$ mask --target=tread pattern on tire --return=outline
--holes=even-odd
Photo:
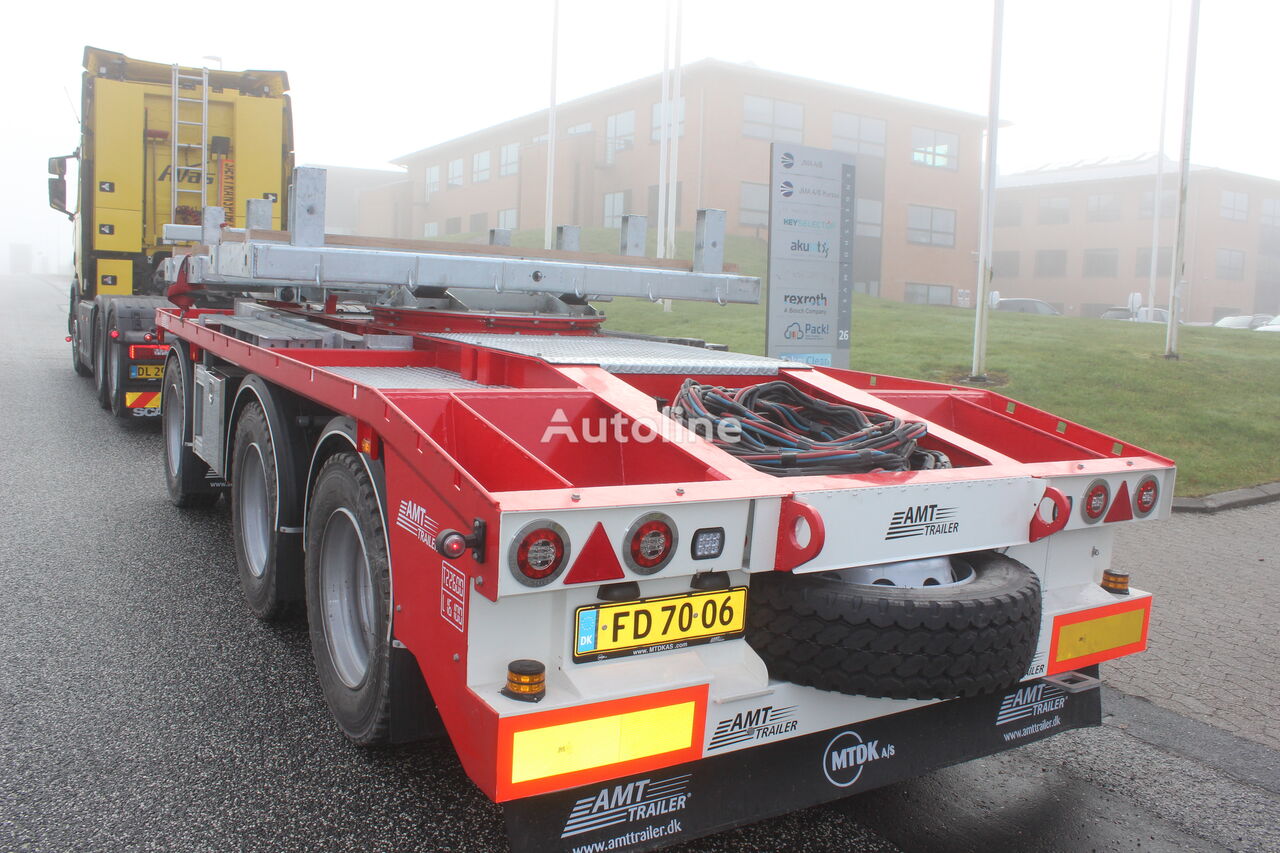
[[[197,457],[188,445],[191,439],[191,429],[187,419],[192,410],[188,404],[187,369],[180,356],[174,355],[167,361],[161,401],[162,411],[161,426],[164,474],[169,498],[173,505],[180,508],[205,508],[213,506],[221,495],[218,491],[207,487],[205,475],[208,471],[207,465]],[[172,475],[169,470],[167,425],[164,418],[165,406],[179,406],[183,420],[182,437],[177,475]]]
[[[1038,645],[1041,616],[1041,588],[1036,574],[1020,563],[997,553],[966,555],[979,576],[970,584],[947,587],[905,589],[857,585],[818,573],[809,575],[768,572],[753,576],[746,639],[767,664],[771,677],[845,694],[902,699],[944,699],[996,692],[1019,681],[1025,674]]]
[[[379,632],[380,644],[370,657],[368,677],[363,685],[354,691],[342,684],[329,657],[328,644],[324,632],[317,565],[324,519],[317,516],[324,512],[326,475],[334,468],[340,468],[353,481],[356,491],[355,506],[346,506],[357,519],[362,532],[367,530],[380,559],[373,560],[375,551],[366,542],[366,553],[378,583],[390,596],[391,582],[388,556],[385,552],[385,531],[377,493],[364,467],[353,452],[343,451],[328,457],[316,478],[310,509],[316,515],[308,519],[308,539],[306,551],[306,590],[312,648],[323,692],[333,715],[346,736],[359,746],[373,746],[388,743],[391,717],[390,645],[385,629]],[[359,719],[347,719],[338,696],[355,698],[359,704]],[[389,618],[389,612],[381,609],[382,618]]]

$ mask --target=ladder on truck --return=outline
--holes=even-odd
[[[185,73],[177,63],[171,66],[171,141],[170,222],[177,222],[181,193],[198,196],[198,204],[190,205],[197,211],[203,211],[207,204],[208,162],[209,84],[209,71],[207,67],[201,69],[200,74]],[[199,149],[198,184],[195,189],[187,185],[185,180],[179,180],[179,151]],[[200,121],[183,120],[181,107],[183,103],[200,104]],[[193,127],[198,129],[199,143],[184,143],[180,141],[180,132],[182,127]],[[199,88],[199,98],[183,94],[191,92],[196,84]],[[193,167],[189,164],[183,164],[184,177],[190,174]]]

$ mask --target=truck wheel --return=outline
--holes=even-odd
[[[77,313],[77,288],[74,282],[71,289],[68,319],[68,333],[71,338],[71,351],[74,370],[77,376],[86,377],[92,375],[92,370],[82,362],[79,351],[80,341],[79,323]]]
[[[108,335],[105,309],[98,309],[94,315],[93,346],[93,372],[97,397],[100,404],[104,409],[110,408],[110,401],[107,374],[108,368],[107,347]]]
[[[187,365],[183,358],[172,350],[166,363],[161,401],[161,411],[166,485],[171,503],[180,508],[200,508],[212,506],[220,494],[208,485],[208,467],[191,449],[192,430],[190,420],[193,404]]]
[[[312,647],[322,690],[333,715],[348,738],[361,746],[387,742],[390,716],[389,616],[390,579],[384,527],[374,486],[359,459],[353,452],[339,452],[328,459],[320,470],[309,502],[306,549],[306,596]]]
[[[262,406],[257,401],[246,404],[239,417],[233,443],[231,501],[233,539],[242,588],[251,611],[261,620],[277,620],[294,614],[303,599],[301,552],[294,535],[286,542],[280,530],[280,514],[277,449]]]
[[[806,574],[767,572],[752,576],[746,639],[766,663],[772,677],[845,694],[902,699],[942,699],[996,692],[1022,679],[1037,648],[1041,614],[1041,592],[1038,577],[1020,562],[991,551],[948,557],[954,576],[916,580],[917,586],[897,586],[882,577],[870,582],[864,569]]]
[[[107,344],[107,376],[109,408],[113,415],[119,418],[129,417],[130,411],[126,406],[124,386],[125,382],[126,361],[124,345],[116,340],[109,340]]]

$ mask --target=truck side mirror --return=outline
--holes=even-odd
[[[49,203],[51,208],[60,212],[68,216],[68,218],[74,218],[72,214],[66,209],[66,181],[64,177],[49,177]]]
[[[48,159],[48,171],[50,175],[61,177],[65,176],[66,172],[66,157],[53,157]]]

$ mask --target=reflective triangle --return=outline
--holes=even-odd
[[[564,584],[593,583],[625,579],[625,574],[602,524],[598,521],[590,536],[578,555],[564,580]]]
[[[1104,520],[1106,522],[1113,522],[1129,520],[1133,519],[1130,496],[1126,481],[1122,481],[1112,501],[1111,506]]]

